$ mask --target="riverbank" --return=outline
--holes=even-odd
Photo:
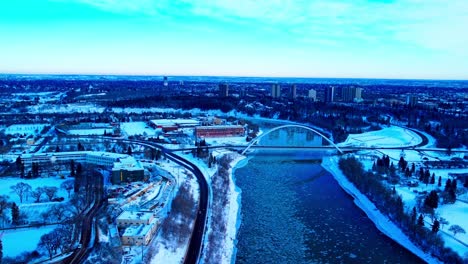
[[[338,166],[338,157],[334,156],[329,157],[324,157],[322,161],[322,167],[326,170],[331,173],[340,186],[350,195],[354,198],[354,203],[362,210],[381,232],[413,253],[428,263],[441,263],[440,261],[425,253],[418,247],[392,222],[376,208],[374,204],[351,183],[340,170]]]
[[[226,254],[226,258],[224,263],[235,263],[237,250],[236,245],[238,240],[236,240],[241,221],[240,222],[241,214],[241,189],[236,185],[235,176],[234,177],[235,170],[246,165],[247,165],[248,159],[244,156],[239,156],[230,162],[229,179],[229,192],[230,196],[229,203],[230,203],[227,212],[227,234],[225,239],[226,243],[226,248],[231,251],[225,250]]]

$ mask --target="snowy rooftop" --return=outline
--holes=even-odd
[[[133,225],[126,228],[124,232],[123,236],[145,236],[152,228],[157,222],[155,218],[149,225]]]
[[[223,129],[240,128],[243,128],[243,126],[237,125],[224,125],[220,126],[198,126],[195,128],[200,129],[208,130]]]
[[[128,211],[124,211],[118,216],[117,220],[149,220],[153,218],[154,217],[152,213],[148,212],[138,212]]]
[[[186,125],[194,126],[199,124],[200,123],[198,120],[190,119],[157,119],[155,120],[151,120],[151,122],[157,126],[163,126],[182,125]]]
[[[114,163],[113,170],[117,170],[124,169],[129,171],[134,170],[139,170],[143,169],[143,167],[141,163],[130,156],[127,156],[127,157],[119,159],[119,161]]]

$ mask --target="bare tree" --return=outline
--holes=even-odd
[[[70,180],[72,179],[64,181],[61,185],[61,189],[62,188],[66,190],[68,194],[68,198],[70,198],[71,191],[74,189],[74,180]]]
[[[85,201],[82,195],[80,195],[75,193],[70,200],[70,204],[74,209],[75,213],[77,213],[77,215],[80,211],[84,209],[85,205]]]
[[[41,217],[43,221],[43,223],[48,223],[50,220],[52,216],[50,213],[51,212],[46,211],[41,213]]]
[[[15,185],[10,187],[13,190],[11,191],[15,193],[19,196],[21,204],[23,202],[23,198],[27,196],[31,191],[32,189],[30,185],[23,182],[20,182]]]
[[[50,202],[53,199],[56,194],[58,190],[58,188],[53,186],[45,186],[47,187],[43,187],[44,191],[44,192],[48,198]]]
[[[53,235],[50,233],[48,233],[41,236],[38,246],[41,248],[42,248],[46,249],[49,255],[49,258],[52,259],[54,250],[56,246],[55,247],[55,243]]]
[[[453,233],[455,237],[457,233],[465,234],[466,232],[461,226],[457,225],[452,225],[451,227],[450,225],[449,231],[453,232]]]
[[[50,213],[56,217],[58,221],[61,221],[67,211],[67,208],[62,204],[57,204],[51,207]]]
[[[44,188],[42,187],[37,187],[35,190],[30,193],[30,195],[34,198],[36,203],[39,203],[42,196],[44,192]]]
[[[73,231],[73,226],[71,225],[61,225],[60,227],[56,229],[60,238],[61,243],[59,244],[59,248],[62,253],[68,252],[71,249],[73,241],[72,235]]]

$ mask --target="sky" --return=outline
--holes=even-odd
[[[425,79],[468,79],[468,1],[462,0],[231,0],[1,0],[0,5],[0,73],[89,74],[237,76],[307,77]]]

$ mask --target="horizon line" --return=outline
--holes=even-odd
[[[289,79],[293,78],[300,79],[340,79],[363,80],[396,80],[419,81],[468,81],[468,79],[448,79],[414,78],[402,78],[380,77],[321,77],[313,76],[315,77],[295,76],[252,76],[230,75],[184,75],[152,74],[139,74],[111,73],[10,73],[0,72],[0,76],[11,75],[11,76],[15,75],[40,76],[91,76],[102,77],[106,76],[121,77],[205,77],[228,78],[252,78]]]

